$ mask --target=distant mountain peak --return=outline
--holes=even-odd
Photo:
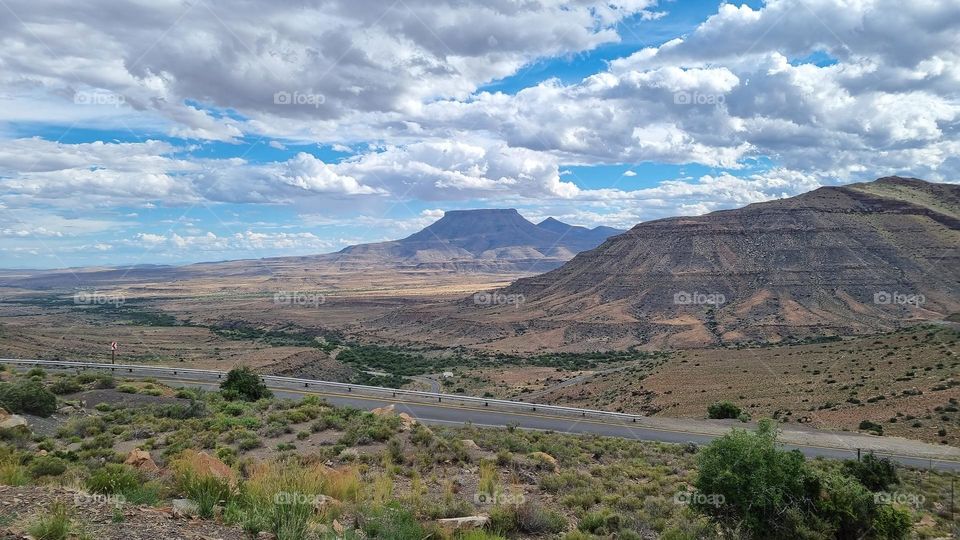
[[[550,217],[537,225],[522,216],[517,209],[487,209],[449,210],[438,220],[421,230],[405,238],[395,241],[351,246],[341,251],[337,256],[341,265],[355,265],[446,266],[453,265],[459,268],[501,268],[526,271],[543,271],[555,268],[579,252],[596,247],[619,230],[591,230],[583,227],[571,226]]]
[[[505,215],[519,215],[518,209],[508,208],[503,209],[497,208],[485,208],[483,209],[474,209],[448,210],[444,212],[444,217],[484,216],[492,216],[490,217]]]
[[[548,217],[536,224],[539,226],[559,224],[562,225],[569,226],[569,225],[553,217]]]

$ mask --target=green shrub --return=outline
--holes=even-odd
[[[221,392],[225,397],[235,397],[248,401],[255,401],[272,396],[272,392],[267,388],[261,377],[250,368],[246,366],[242,366],[228,371],[227,378],[220,384]]]
[[[913,522],[910,511],[890,505],[883,505],[878,508],[873,524],[873,532],[878,539],[883,540],[900,540],[908,537],[912,527]]]
[[[45,388],[42,383],[31,380],[26,380],[13,383],[0,383],[0,406],[13,413],[24,413],[47,417],[56,411],[57,405],[56,396]]]
[[[53,393],[59,395],[75,393],[81,391],[81,387],[73,378],[60,378],[54,382],[49,386],[49,390]]]
[[[35,457],[31,462],[28,469],[31,476],[36,479],[45,476],[59,476],[66,472],[68,466],[66,461],[58,457],[47,455]]]
[[[816,501],[816,516],[829,524],[834,538],[864,538],[871,529],[876,509],[876,505],[873,494],[865,488],[854,478],[837,473],[826,473],[821,475],[821,495]]]
[[[46,371],[41,368],[37,367],[29,370],[26,374],[27,378],[35,378],[44,379],[46,376]]]
[[[132,468],[126,465],[113,463],[109,463],[94,471],[88,479],[86,483],[87,489],[94,493],[107,494],[105,495],[124,494],[136,490],[140,484],[140,479],[138,473]]]
[[[723,401],[708,406],[708,417],[711,419],[738,419],[742,413],[741,409],[729,401]]]
[[[849,460],[844,462],[844,471],[849,475],[855,478],[864,486],[872,492],[885,491],[891,486],[900,483],[895,464],[889,458],[878,458],[871,452],[862,457],[861,461]]]
[[[583,516],[578,524],[578,529],[585,532],[598,535],[610,535],[616,532],[621,528],[622,517],[605,509],[602,511],[589,513]]]
[[[138,388],[131,384],[123,384],[115,388],[118,392],[134,394],[138,393]]]
[[[789,524],[782,517],[787,510],[794,509],[804,514],[812,510],[812,502],[819,494],[817,481],[806,467],[804,456],[797,451],[786,452],[775,447],[776,432],[771,421],[763,421],[756,433],[737,429],[705,446],[697,455],[698,474],[694,485],[700,496],[693,499],[691,507],[710,517],[727,530],[751,538],[778,538],[790,535]]]

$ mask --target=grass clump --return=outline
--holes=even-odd
[[[133,492],[140,487],[141,480],[136,470],[126,465],[112,463],[108,463],[93,472],[86,482],[87,489],[94,493],[98,493],[108,495],[114,495],[118,494],[126,496],[127,493]]]
[[[183,452],[179,458],[173,462],[172,467],[174,474],[174,483],[177,489],[198,505],[198,515],[203,518],[213,518],[217,505],[226,505],[233,494],[232,479],[221,475],[209,466],[209,458],[191,449]]]
[[[73,528],[70,515],[65,505],[57,503],[53,505],[45,512],[40,515],[37,520],[28,527],[29,534],[37,540],[65,540],[71,533]]]
[[[26,468],[16,458],[7,458],[0,461],[0,485],[13,486],[22,486],[27,484],[30,479]]]

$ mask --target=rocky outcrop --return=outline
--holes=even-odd
[[[136,449],[130,452],[124,463],[133,467],[142,472],[149,473],[155,473],[160,470],[148,452],[140,449]]]

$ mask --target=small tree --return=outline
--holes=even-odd
[[[879,506],[873,496],[857,478],[844,474],[840,469],[822,470],[809,466],[799,451],[785,451],[777,448],[774,424],[769,420],[763,420],[756,432],[735,430],[709,444],[697,455],[699,472],[694,484],[698,492],[690,506],[709,516],[734,538],[765,539],[835,538],[842,540],[870,537],[888,540],[906,538],[912,524],[908,511],[899,508]],[[885,468],[871,461],[869,468]]]
[[[766,420],[761,422],[756,432],[735,429],[730,433],[714,441],[697,455],[699,473],[694,485],[701,496],[693,500],[692,507],[709,516],[729,531],[746,538],[781,538],[789,535],[789,523],[782,518],[790,509],[802,515],[812,510],[812,502],[818,495],[819,484],[808,470],[803,457],[798,451],[782,451],[775,447],[776,431],[772,422]]]
[[[895,464],[889,458],[878,458],[872,453],[867,453],[860,461],[850,460],[844,462],[844,469],[846,473],[855,478],[864,486],[871,491],[875,492],[887,490],[892,485],[900,483]]]
[[[220,385],[221,393],[229,399],[242,399],[246,401],[256,401],[260,399],[272,397],[272,393],[266,386],[261,377],[250,368],[246,366],[242,366],[228,371],[227,377]]]
[[[708,417],[711,419],[735,419],[740,417],[741,413],[741,409],[734,404],[728,401],[723,401],[708,406]]]

